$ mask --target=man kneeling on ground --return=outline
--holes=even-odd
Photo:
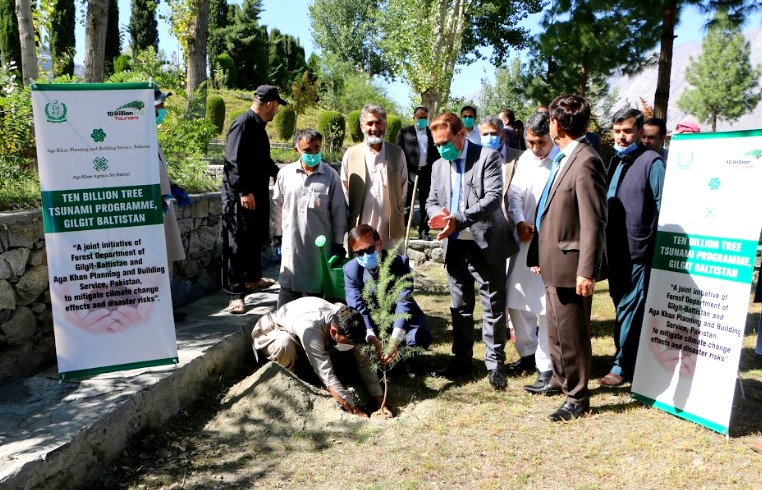
[[[303,297],[290,302],[272,313],[268,313],[259,319],[252,331],[253,348],[256,358],[261,354],[294,373],[300,356],[305,356],[314,371],[343,410],[358,416],[367,417],[366,413],[359,408],[338,377],[348,373],[333,369],[336,363],[344,369],[354,364],[368,393],[376,401],[376,405],[391,417],[389,409],[381,406],[383,395],[378,376],[372,368],[370,360],[361,347],[365,342],[366,329],[361,315],[357,310],[340,304],[334,304],[317,297]],[[353,355],[353,361],[345,358]]]

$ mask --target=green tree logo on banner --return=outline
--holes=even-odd
[[[97,128],[92,131],[91,135],[90,135],[94,142],[102,142],[105,140],[106,134],[101,128]]]
[[[45,105],[45,113],[47,121],[53,123],[61,123],[66,121],[67,109],[66,105],[56,100]]]

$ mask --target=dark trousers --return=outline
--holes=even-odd
[[[592,296],[584,297],[577,295],[575,288],[546,286],[546,306],[549,347],[554,377],[567,397],[567,402],[578,404],[589,405],[589,395],[588,382],[591,369],[592,353],[590,338],[590,321]]]
[[[449,240],[448,245],[446,266],[448,274],[448,285],[451,292],[451,311],[453,326],[453,344],[452,349],[456,362],[470,363],[473,356],[474,334],[473,314],[475,306],[475,282],[478,288],[479,296],[483,310],[482,339],[486,346],[485,365],[488,370],[502,369],[505,361],[504,351],[507,335],[505,316],[505,283],[506,273],[504,265],[496,266],[488,262],[475,242],[470,240]]]
[[[223,203],[222,226],[222,287],[234,299],[242,299],[245,295],[245,282],[258,282],[262,278],[261,257],[262,238],[257,227],[256,213],[242,208],[238,199],[231,199]]]
[[[419,212],[420,220],[418,226],[419,233],[424,233],[429,231],[428,218],[426,211],[426,202],[430,190],[431,182],[432,164],[418,169],[416,173],[408,172],[408,194],[406,198],[406,207],[409,213],[413,212],[412,194],[416,175],[418,175],[417,199],[419,206]],[[405,222],[407,225],[408,214],[405,214]]]

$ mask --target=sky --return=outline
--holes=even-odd
[[[307,57],[316,50],[311,33],[308,6],[312,4],[312,0],[263,0],[263,10],[260,22],[271,29],[276,28],[283,32],[299,38]],[[494,67],[486,59],[467,66],[457,66],[451,88],[451,96],[475,99],[481,87],[483,78],[494,82]],[[676,46],[684,42],[701,40],[705,33],[703,26],[707,19],[694,8],[689,8],[677,30]],[[412,93],[404,82],[397,81],[386,85],[389,96],[402,108],[412,107],[410,100]],[[160,17],[159,26],[160,50],[164,51],[169,59],[173,58],[172,54],[179,52],[178,42],[168,31],[168,23]],[[119,0],[120,27],[124,33],[123,38],[123,50],[129,45],[129,35],[126,31],[130,13],[130,0]],[[82,65],[84,61],[84,22],[78,22],[76,35],[77,41],[75,62]],[[533,33],[538,32],[541,13],[526,19],[522,24]],[[745,28],[755,27],[762,24],[762,15],[757,15],[747,21]],[[169,13],[165,2],[161,2],[159,8],[160,15]],[[227,0],[231,3],[239,3],[243,0]]]

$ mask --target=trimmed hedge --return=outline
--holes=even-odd
[[[273,126],[279,139],[283,141],[290,141],[294,134],[296,122],[296,115],[292,105],[288,105],[279,109],[272,121]]]
[[[324,140],[328,147],[328,151],[335,151],[341,148],[345,135],[346,124],[344,116],[338,112],[330,111],[324,111],[319,114],[318,119],[318,130],[323,134]]]
[[[217,129],[218,133],[222,133],[224,129],[225,119],[225,103],[221,96],[214,95],[207,96],[206,107],[206,111],[205,113],[206,119],[213,123]]]
[[[402,125],[401,119],[397,116],[392,114],[387,116],[386,141],[393,143],[396,143],[396,139],[398,134],[401,129]]]
[[[215,68],[220,67],[227,76],[226,85],[228,87],[237,87],[237,70],[236,63],[228,53],[224,52],[216,57],[214,65]]]
[[[360,127],[360,118],[361,110],[354,110],[349,113],[347,117],[347,125],[349,132],[350,137],[353,142],[357,143],[362,141],[364,137]]]

